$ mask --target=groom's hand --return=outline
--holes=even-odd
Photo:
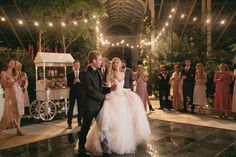
[[[109,95],[111,94],[106,94],[105,96],[105,100],[109,100],[111,96]]]

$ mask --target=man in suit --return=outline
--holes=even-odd
[[[101,69],[101,73],[103,84],[105,87],[106,85],[107,80],[105,79],[107,79],[108,69],[107,64],[106,66],[107,60],[106,58],[103,58],[103,60],[101,64],[100,71]]]
[[[133,92],[133,77],[132,70],[130,68],[126,67],[126,61],[124,60],[122,60],[122,69],[125,74],[124,82],[124,86],[123,87],[127,89],[131,89]]]
[[[73,71],[68,74],[67,77],[67,84],[69,88],[70,86],[69,99],[69,109],[67,115],[67,117],[68,129],[72,129],[72,119],[75,102],[76,101],[77,101],[78,115],[77,119],[78,125],[79,126],[81,126],[82,115],[81,106],[83,104],[81,104],[79,96],[81,83],[80,80],[80,62],[77,60],[75,60],[73,64]]]
[[[100,53],[96,51],[91,51],[89,54],[89,65],[87,69],[85,80],[86,92],[86,99],[84,108],[83,123],[81,130],[78,135],[79,137],[79,156],[89,156],[85,148],[86,138],[92,122],[93,118],[96,118],[102,107],[104,99],[109,99],[109,96],[106,95],[102,93],[103,89],[102,84],[102,80],[101,75],[99,69],[102,62],[102,57]],[[107,157],[111,156],[111,152],[108,146],[108,141],[106,137],[101,141],[100,142],[103,153],[103,156]]]
[[[193,103],[193,94],[195,79],[195,68],[194,70],[191,66],[191,61],[188,59],[186,59],[185,62],[185,67],[183,68],[181,72],[181,76],[183,81],[183,97],[184,101],[183,102],[184,110],[182,111],[187,112],[187,107],[188,101],[191,106],[191,109],[192,113],[196,113],[194,111],[195,107]]]
[[[169,105],[168,97],[169,95],[169,81],[170,77],[167,73],[165,69],[165,65],[160,65],[160,72],[157,77],[158,77],[159,90],[159,94],[160,108],[161,109],[165,108],[169,109],[172,107],[170,106]]]

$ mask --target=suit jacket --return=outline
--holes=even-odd
[[[183,82],[183,88],[193,88],[194,87],[195,79],[195,69],[194,69],[190,67],[188,71],[187,72],[186,68],[183,68],[181,72],[181,76],[185,75],[187,77]]]
[[[70,97],[73,96],[77,97],[80,91],[81,82],[75,83],[75,84],[73,83],[75,78],[75,75],[73,70],[72,72],[68,73],[67,78],[67,86],[70,87]],[[79,78],[81,81],[81,74],[80,76],[81,72],[79,72]]]
[[[161,72],[160,74],[159,72],[158,77],[159,90],[163,90],[161,91],[166,90],[170,89],[169,88],[169,81],[170,77],[169,74],[165,73],[165,76],[163,76]]]
[[[104,83],[108,82],[107,81],[108,68],[106,67],[104,72],[102,74],[102,70],[103,69],[99,68],[101,75],[103,84]]]
[[[128,88],[132,90],[133,92],[133,77],[132,70],[128,68],[127,67],[125,71],[124,86],[122,87],[127,88]]]
[[[87,111],[99,111],[101,108],[103,104],[104,99],[105,101],[105,96],[102,92],[103,89],[102,84],[102,79],[99,70],[95,70],[91,67],[89,66],[87,69],[86,75],[85,78],[85,86],[86,90],[85,103],[84,109]]]

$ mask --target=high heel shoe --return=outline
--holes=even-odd
[[[24,136],[24,135],[21,130],[17,129],[17,135],[20,136]]]
[[[150,112],[155,111],[152,106],[153,105],[149,104],[149,108]]]

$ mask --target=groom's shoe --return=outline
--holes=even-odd
[[[107,153],[103,153],[103,157],[111,157],[111,154]]]
[[[92,155],[88,152],[87,151],[86,149],[79,149],[78,151],[78,155],[76,156],[81,157],[90,157]]]

